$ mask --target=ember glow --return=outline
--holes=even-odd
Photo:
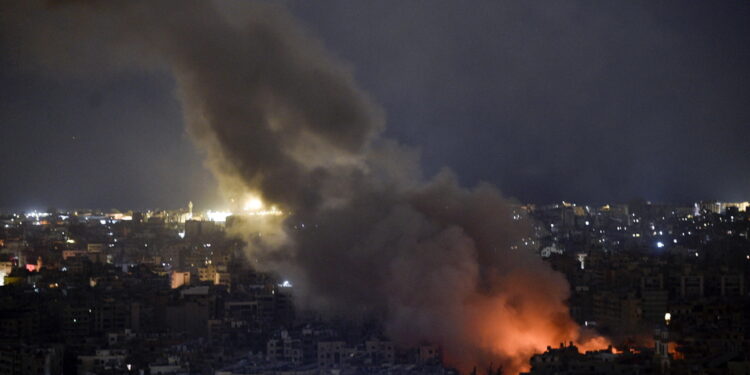
[[[545,352],[548,346],[557,347],[561,342],[566,345],[570,342],[574,343],[578,348],[582,352],[606,349],[609,345],[609,341],[603,337],[599,336],[588,339],[582,338],[579,328],[567,315],[567,308],[557,312],[541,310],[529,307],[520,310],[508,306],[507,298],[498,298],[488,302],[489,306],[478,313],[480,323],[477,328],[476,336],[485,350],[495,356],[493,363],[501,363],[507,373],[512,374],[530,370],[529,361],[533,355]],[[458,368],[467,373],[473,363],[462,364],[462,359],[457,359]]]
[[[525,274],[513,274],[500,284],[508,289],[495,296],[476,296],[469,304],[469,320],[465,332],[468,340],[475,339],[479,350],[470,355],[457,349],[457,353],[446,352],[446,360],[458,368],[464,373],[469,373],[475,365],[492,363],[502,365],[506,374],[513,374],[530,370],[529,360],[533,355],[545,352],[548,347],[557,347],[561,344],[575,344],[580,352],[608,349],[610,341],[589,331],[587,336],[570,317],[567,305],[549,297],[543,290],[539,290],[534,280]]]
[[[668,353],[675,359],[684,359],[684,355],[676,348],[678,348],[677,343],[673,342],[669,342],[671,343],[668,343]]]

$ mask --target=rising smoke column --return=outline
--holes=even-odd
[[[429,341],[442,345],[447,362],[467,371],[475,365],[502,364],[509,373],[527,369],[529,356],[544,351],[548,345],[580,340],[579,327],[571,320],[567,308],[568,286],[563,276],[551,270],[536,254],[510,248],[528,233],[528,222],[513,220],[512,204],[493,187],[485,184],[469,190],[459,186],[449,169],[424,179],[415,152],[380,136],[384,125],[382,111],[356,86],[350,70],[327,54],[321,42],[305,34],[283,8],[263,3],[223,3],[196,1],[127,1],[16,2],[3,4],[3,32],[22,57],[30,55],[35,63],[76,72],[104,66],[114,69],[162,69],[174,76],[187,128],[228,197],[251,192],[295,213],[283,222],[269,240],[254,241],[248,250],[261,267],[277,271],[293,280],[302,306],[335,313],[382,318],[389,336],[404,346]]]

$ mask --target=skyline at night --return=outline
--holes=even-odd
[[[464,2],[197,0],[9,0],[0,5],[0,332],[0,375],[158,375],[548,375],[552,374],[739,375],[750,372],[750,112],[750,2]]]

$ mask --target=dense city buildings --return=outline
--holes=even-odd
[[[478,1],[130,0],[124,1],[2,0],[0,8],[0,375],[157,375],[587,375],[602,374],[675,375],[750,375],[750,207],[749,140],[750,136],[750,1],[692,2],[637,1]]]
[[[194,213],[192,202],[186,209],[173,211],[122,212],[93,210],[2,213],[0,224],[0,374],[214,374],[218,375],[285,374],[456,374],[444,361],[439,344],[426,342],[404,347],[389,340],[379,321],[336,318],[294,308],[295,283],[273,273],[258,271],[245,252],[246,240],[233,235],[232,226],[254,220],[283,219],[281,211],[256,209],[237,215],[219,212]],[[747,285],[750,268],[750,211],[747,203],[699,203],[683,206],[640,201],[596,207],[569,203],[516,206],[513,219],[530,221],[533,231],[505,251],[536,251],[551,267],[564,274],[570,286],[569,306],[572,317],[583,327],[604,334],[613,345],[608,349],[583,353],[572,343],[551,343],[547,351],[529,358],[529,374],[747,374],[750,368],[750,293]],[[474,370],[474,373],[503,373],[502,367]]]
[[[441,365],[438,349],[429,345],[398,349],[382,333],[376,322],[324,321],[313,314],[298,314],[293,307],[293,284],[274,275],[255,271],[245,254],[243,242],[227,235],[226,230],[238,222],[282,215],[275,209],[253,211],[241,217],[212,211],[193,216],[191,203],[188,210],[169,212],[37,212],[4,214],[0,219],[0,282],[4,283],[0,291],[0,374],[273,374],[358,373],[364,369],[372,373],[456,373]]]
[[[569,303],[572,315],[580,325],[593,328],[610,338],[624,356],[596,353],[581,355],[575,349],[553,349],[532,360],[532,374],[647,373],[704,374],[746,374],[750,366],[750,301],[747,285],[750,268],[750,211],[747,203],[700,202],[687,206],[636,201],[632,203],[594,207],[566,203],[544,206],[525,206],[522,211],[536,219],[534,242],[541,248],[541,255],[557,270],[565,274],[572,290]]]
[[[569,375],[624,374],[750,375],[750,208],[748,139],[750,135],[750,1],[673,3],[660,1],[397,1],[129,0],[125,1],[2,0],[0,8],[0,375],[170,374],[175,375]]]

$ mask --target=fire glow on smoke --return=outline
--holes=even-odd
[[[511,280],[503,281],[504,288],[513,289],[491,297],[485,296],[477,296],[467,303],[470,317],[466,333],[475,338],[477,345],[486,356],[478,356],[463,352],[459,349],[455,353],[446,351],[446,362],[457,367],[464,373],[470,372],[473,367],[483,368],[489,363],[503,366],[504,373],[513,374],[530,370],[529,361],[533,355],[545,352],[549,346],[556,347],[561,344],[574,343],[581,352],[606,349],[610,344],[607,339],[589,332],[589,337],[584,336],[579,326],[570,318],[567,306],[556,301],[547,299],[544,293],[537,293],[534,279],[522,274],[508,276]]]
[[[360,315],[364,311],[383,321],[387,333],[397,344],[410,345],[426,341],[442,346],[447,363],[467,372],[475,366],[502,365],[507,374],[527,370],[530,357],[560,343],[574,342],[583,350],[607,347],[604,338],[586,339],[570,317],[565,301],[569,296],[568,283],[534,253],[512,247],[529,235],[528,225],[513,219],[512,203],[493,186],[462,187],[449,169],[428,178],[422,173],[417,151],[381,136],[385,125],[383,111],[357,86],[351,72],[327,53],[322,43],[306,33],[280,3],[188,0],[70,1],[6,1],[1,15],[7,42],[41,67],[71,72],[116,65],[113,71],[150,69],[173,76],[187,131],[202,151],[224,194],[236,197],[249,192],[262,192],[238,207],[263,218],[246,222],[263,226],[263,236],[249,237],[247,253],[259,269],[276,271],[294,283],[296,303],[326,313]],[[225,221],[229,211],[207,213],[210,220]],[[257,229],[240,230],[240,234],[258,233]],[[267,208],[263,200],[279,204]]]

